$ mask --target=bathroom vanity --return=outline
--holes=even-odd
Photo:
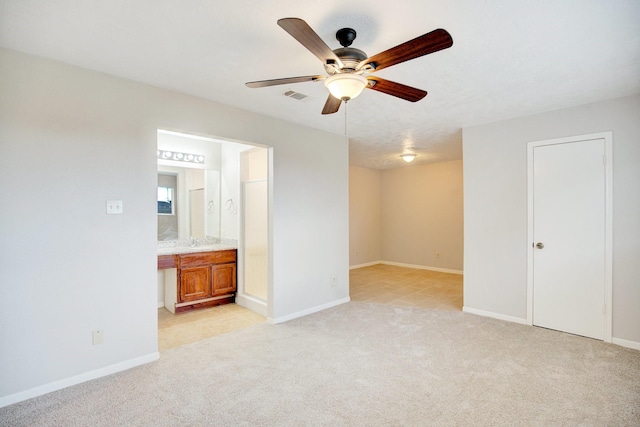
[[[172,247],[159,248],[158,255],[158,270],[164,270],[164,299],[165,307],[174,314],[186,311],[234,302],[236,290],[236,272],[237,250],[232,247],[219,244],[191,247]]]

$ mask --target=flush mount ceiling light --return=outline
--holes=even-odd
[[[157,158],[161,160],[168,160],[185,162],[189,163],[202,164],[204,163],[204,155],[185,153],[172,151],[162,150],[157,150]]]
[[[415,153],[405,153],[401,155],[401,157],[404,161],[408,163],[413,161],[417,156]]]
[[[348,73],[339,73],[327,78],[324,83],[334,97],[345,102],[358,96],[367,85],[368,82],[366,78],[361,75]]]

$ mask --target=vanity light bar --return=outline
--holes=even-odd
[[[179,161],[191,163],[202,164],[204,163],[204,155],[200,155],[187,153],[163,150],[157,150],[157,155],[158,159],[165,160]]]

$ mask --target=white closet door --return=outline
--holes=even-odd
[[[604,163],[605,147],[604,138],[584,141],[538,146],[533,149],[533,234],[534,238],[533,261],[533,324],[539,326],[602,340],[604,331],[605,283],[605,167]]]

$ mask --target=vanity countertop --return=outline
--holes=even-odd
[[[194,245],[191,244],[187,241],[158,241],[158,255],[170,255],[190,253],[209,252],[213,251],[232,250],[237,249],[237,244],[235,240],[221,239],[221,241],[216,243],[202,243]]]

